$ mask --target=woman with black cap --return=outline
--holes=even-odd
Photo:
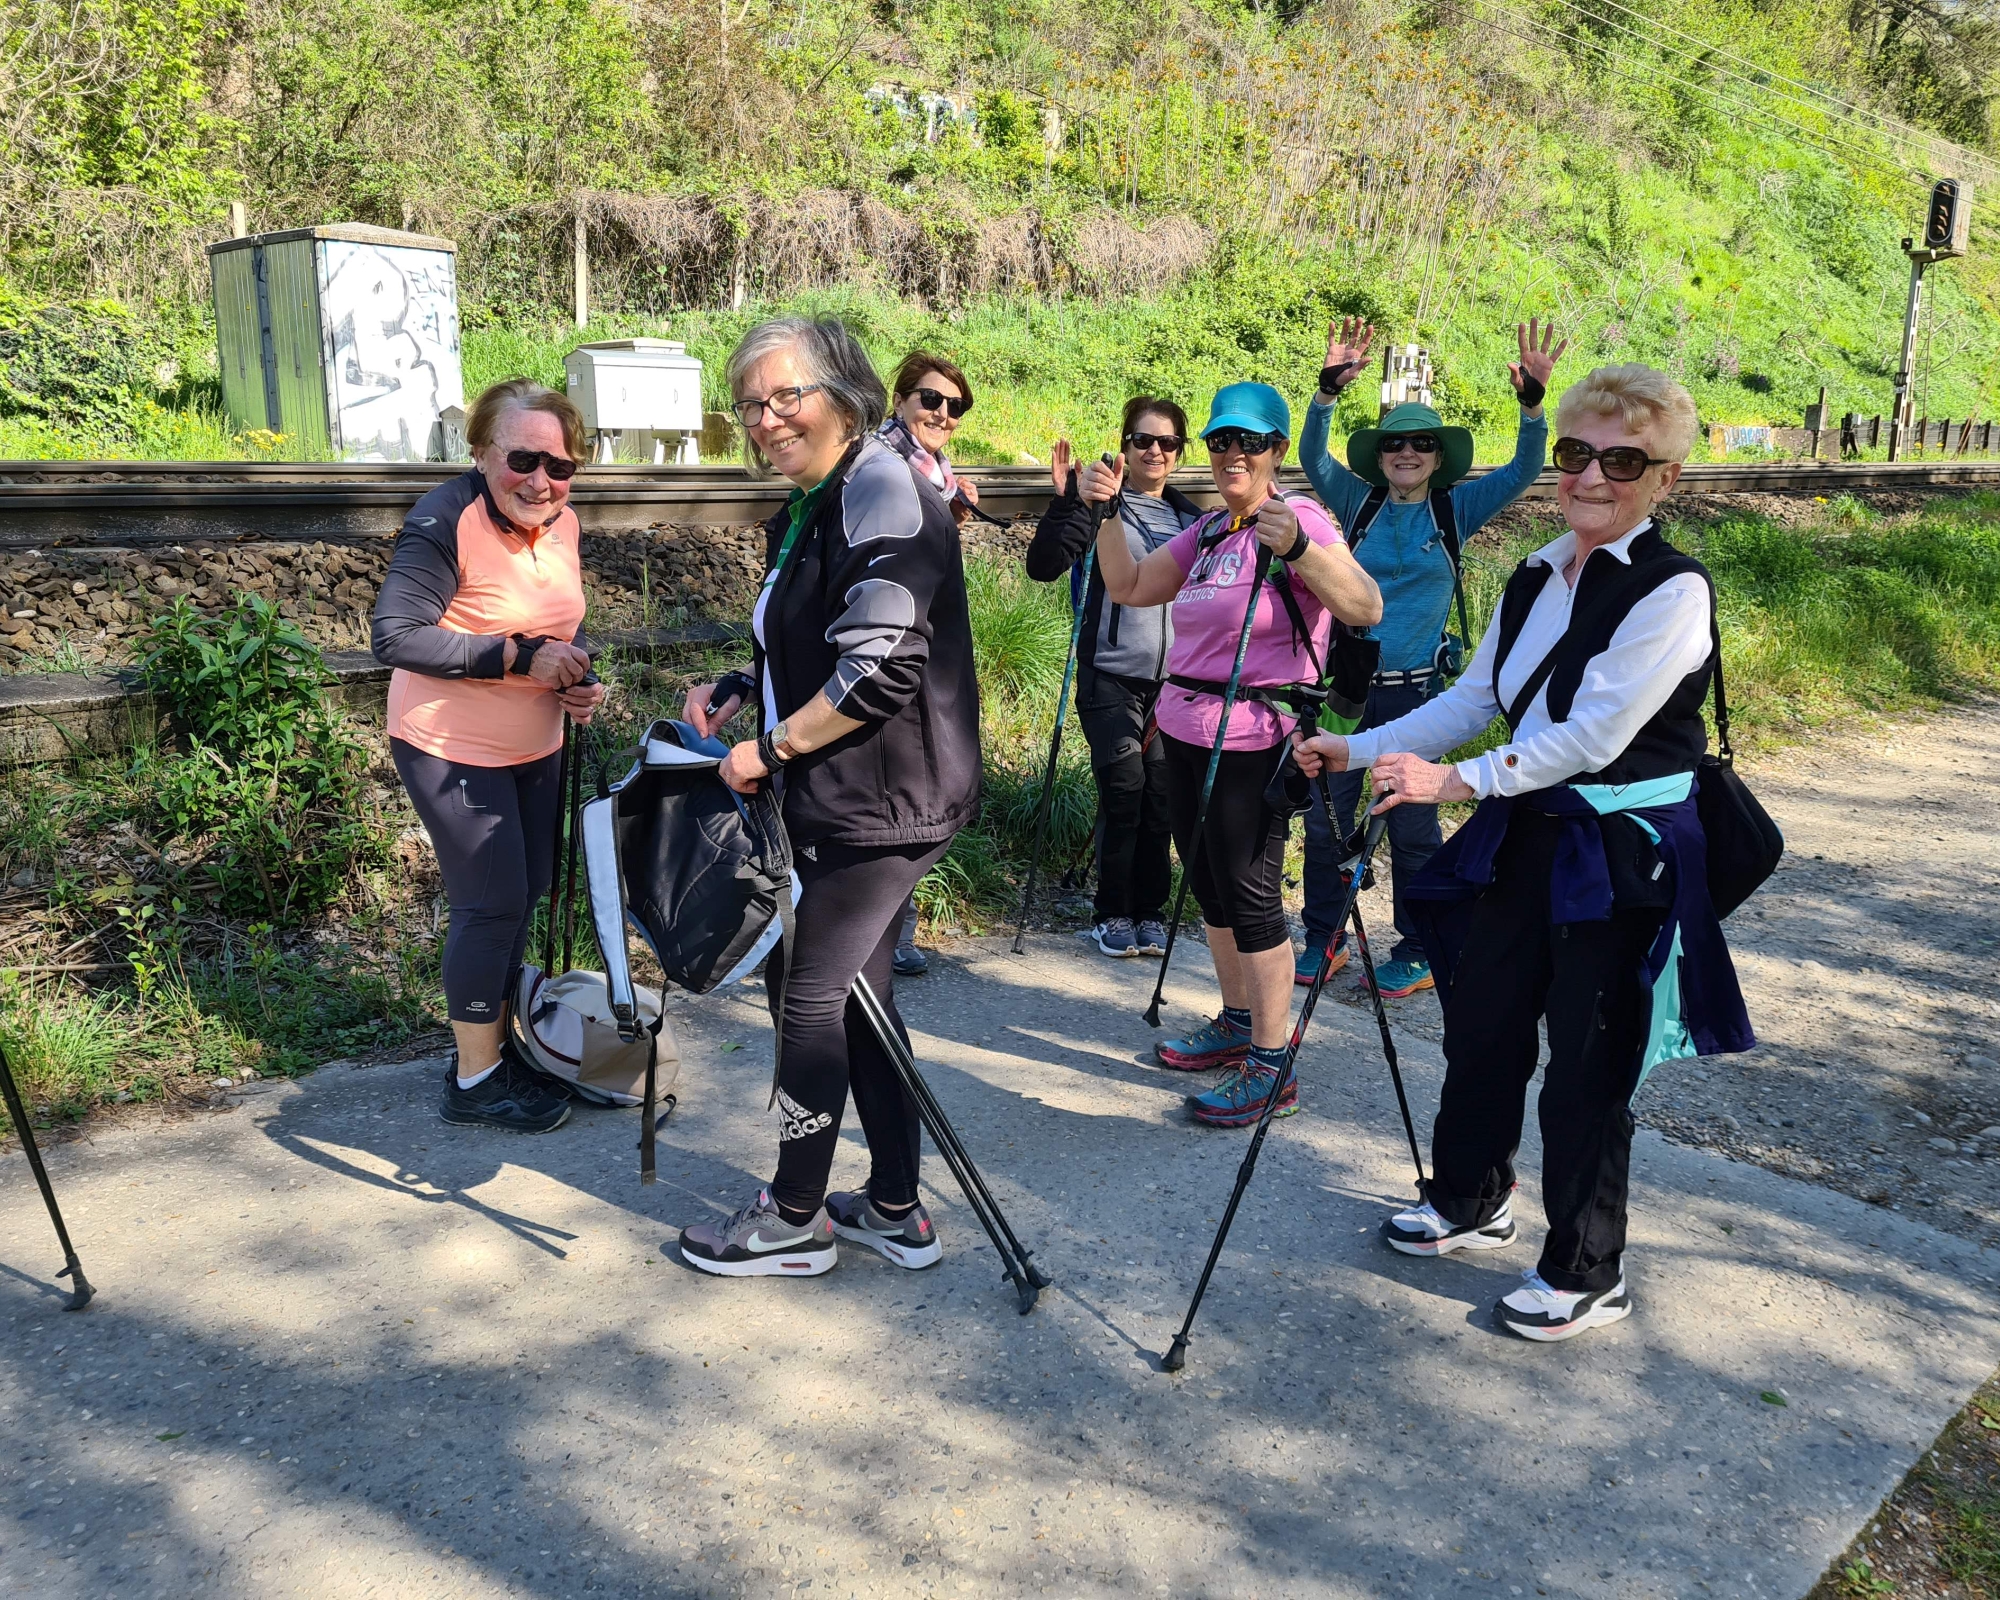
[[[1328,452],[1335,397],[1359,373],[1376,330],[1352,317],[1330,330],[1327,361],[1303,428],[1300,459],[1313,485],[1339,522],[1361,567],[1374,578],[1383,596],[1383,619],[1372,631],[1382,648],[1361,728],[1392,722],[1443,690],[1469,640],[1449,633],[1454,594],[1460,595],[1460,631],[1465,629],[1458,569],[1460,545],[1532,485],[1546,461],[1547,427],[1541,406],[1553,368],[1567,346],[1536,320],[1517,328],[1519,357],[1507,367],[1521,410],[1513,460],[1474,480],[1465,479],[1474,459],[1471,433],[1445,424],[1433,408],[1411,402],[1395,407],[1374,427],[1358,429],[1349,437],[1344,468]],[[1436,806],[1409,805],[1392,812],[1389,832],[1397,941],[1376,974],[1383,995],[1394,998],[1434,987],[1430,966],[1414,935],[1402,889],[1442,843]],[[1340,902],[1337,844],[1323,810],[1314,805],[1305,811],[1304,950],[1296,959],[1295,982],[1309,985],[1325,948],[1334,948],[1336,969],[1346,961],[1345,931],[1328,925]],[[1362,786],[1359,773],[1335,775],[1327,787],[1341,828],[1351,829]]]

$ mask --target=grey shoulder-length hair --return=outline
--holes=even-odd
[[[759,362],[776,351],[794,350],[807,381],[819,384],[830,405],[843,420],[850,438],[876,430],[886,417],[889,397],[866,351],[840,320],[785,317],[760,322],[747,332],[732,352],[726,370],[732,401],[741,397],[744,377]],[[771,466],[745,430],[745,455],[753,471],[768,474]]]

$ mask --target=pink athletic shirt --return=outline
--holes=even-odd
[[[1166,545],[1185,577],[1173,604],[1173,643],[1168,665],[1169,675],[1226,684],[1242,629],[1258,547],[1253,524],[1226,534],[1208,550],[1200,549],[1203,536],[1224,528],[1230,515],[1226,509],[1209,514],[1183,530]],[[1295,647],[1290,617],[1274,585],[1267,581],[1261,588],[1241,682],[1251,686],[1279,686],[1314,682],[1318,676],[1307,653]],[[1160,730],[1192,745],[1211,746],[1221,718],[1221,695],[1190,692],[1170,682],[1163,686],[1156,707]],[[1271,749],[1289,735],[1297,719],[1239,700],[1233,709],[1223,748],[1235,750]],[[1286,569],[1284,581],[1290,583],[1320,662],[1326,661],[1333,617],[1297,574]],[[1344,544],[1342,534],[1323,507],[1305,497],[1284,497],[1314,545]]]

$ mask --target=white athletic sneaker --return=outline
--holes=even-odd
[[[1386,1243],[1401,1253],[1420,1256],[1442,1256],[1461,1250],[1496,1250],[1511,1244],[1517,1236],[1509,1199],[1492,1219],[1478,1227],[1454,1225],[1440,1215],[1428,1201],[1399,1213],[1384,1223],[1381,1232]]]
[[[1633,1304],[1622,1275],[1618,1283],[1608,1290],[1591,1292],[1566,1292],[1553,1289],[1533,1270],[1523,1273],[1524,1284],[1498,1301],[1492,1310],[1495,1324],[1524,1338],[1544,1343],[1567,1339],[1588,1330],[1620,1321],[1629,1315]]]

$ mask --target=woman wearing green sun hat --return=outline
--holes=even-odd
[[[1374,427],[1355,430],[1349,437],[1344,467],[1328,451],[1335,397],[1360,372],[1376,330],[1352,317],[1330,328],[1326,364],[1301,433],[1300,460],[1316,490],[1338,521],[1361,567],[1375,580],[1384,600],[1383,620],[1370,631],[1381,642],[1381,655],[1361,729],[1374,728],[1405,714],[1445,688],[1470,640],[1450,633],[1454,596],[1458,596],[1458,630],[1466,629],[1457,575],[1457,548],[1533,483],[1545,464],[1548,430],[1541,405],[1554,367],[1567,345],[1536,319],[1517,328],[1519,355],[1507,368],[1521,408],[1516,448],[1511,462],[1469,482],[1474,440],[1467,429],[1445,425],[1435,409],[1410,402],[1394,408]],[[1410,805],[1389,813],[1397,942],[1377,974],[1384,994],[1395,998],[1434,986],[1429,967],[1402,902],[1401,889],[1441,844],[1437,807]],[[1304,893],[1305,950],[1296,961],[1297,982],[1310,983],[1322,949],[1332,945],[1337,965],[1345,963],[1344,931],[1328,925],[1341,896],[1335,840],[1323,811],[1306,810]],[[1361,792],[1359,772],[1330,775],[1329,794],[1342,828],[1351,828]]]

